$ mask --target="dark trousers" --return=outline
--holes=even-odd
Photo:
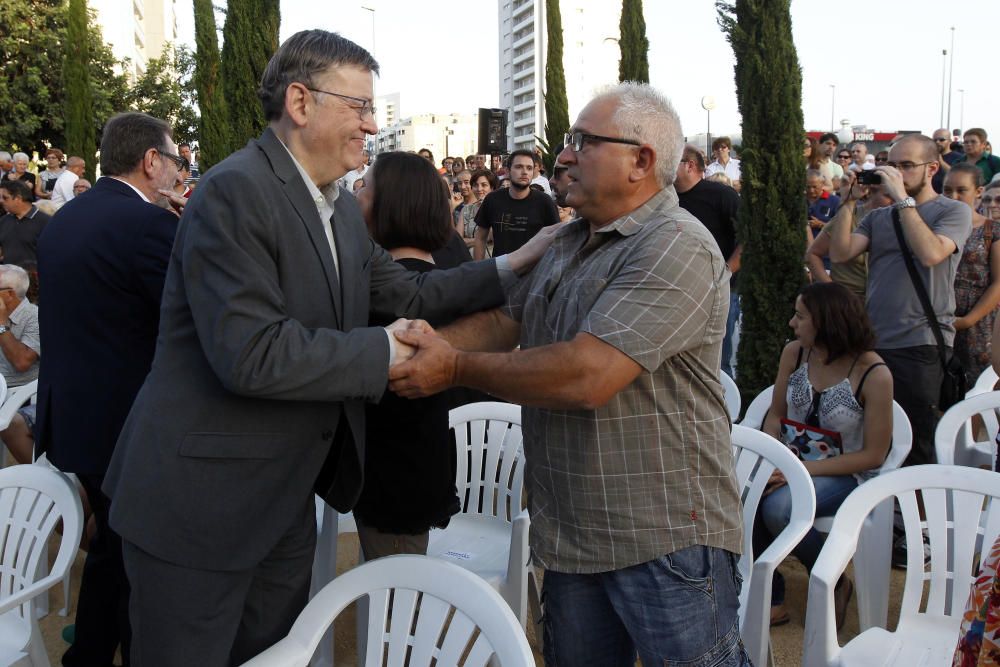
[[[909,419],[913,433],[913,447],[903,466],[936,463],[934,436],[938,421],[938,406],[943,375],[938,348],[934,346],[918,346],[908,348],[875,350],[886,363],[893,376],[894,400],[899,403]],[[948,357],[952,354],[949,348]]]
[[[107,667],[112,666],[116,651],[121,644],[124,665],[129,666],[128,654],[131,636],[128,615],[129,586],[123,563],[121,537],[111,529],[108,523],[109,500],[100,490],[104,475],[79,475],[79,479],[87,494],[96,524],[96,531],[90,542],[82,574],[75,623],[75,641],[61,658],[65,667]]]
[[[133,667],[225,667],[242,664],[286,636],[298,615],[307,603],[316,538],[314,506],[310,495],[308,507],[263,560],[248,570],[220,571],[190,568],[162,560],[125,540],[124,557],[131,585],[130,615],[134,634],[131,658]]]

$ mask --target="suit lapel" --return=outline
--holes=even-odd
[[[340,286],[330,247],[324,227],[329,221],[321,221],[315,204],[312,200],[299,172],[286,149],[269,127],[257,142],[267,156],[276,175],[283,182],[283,191],[305,227],[314,249],[322,265],[334,308],[336,322],[338,326],[343,326],[343,306]]]

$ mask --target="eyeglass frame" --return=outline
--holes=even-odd
[[[158,148],[154,148],[157,152],[157,153],[171,161],[178,169],[178,171],[183,170],[190,170],[190,168],[188,160],[178,155],[175,155]]]
[[[582,151],[586,141],[595,141],[609,143],[614,143],[634,146],[639,147],[642,143],[634,140],[591,134],[578,131],[570,133],[568,132],[564,134],[563,146],[573,149],[574,153]]]
[[[924,166],[936,163],[938,161],[931,161],[920,163],[911,163],[906,161],[899,163],[892,161],[887,161],[885,164],[902,172],[905,171],[909,171],[921,166]]]
[[[849,160],[853,157],[849,154],[845,155],[838,155],[837,157],[838,161],[840,159],[845,159]]]
[[[363,121],[367,113],[374,120],[377,108],[372,105],[371,100],[346,95],[305,86],[307,90],[316,93],[320,93],[333,96],[346,102],[348,101],[360,103],[361,107],[348,104],[346,105],[360,114],[358,115]]]
[[[994,196],[985,195],[981,197],[980,203],[984,205],[991,205],[995,204],[1000,206],[1000,195]]]

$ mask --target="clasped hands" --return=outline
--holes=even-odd
[[[446,341],[424,320],[414,320],[398,319],[385,329],[396,339],[396,354],[394,362],[389,369],[389,389],[400,396],[407,398],[416,398],[435,394],[454,385],[457,372],[458,352]]]

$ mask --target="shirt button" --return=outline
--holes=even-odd
[[[333,436],[333,431],[328,429],[322,432],[321,436],[323,440],[332,440]]]

